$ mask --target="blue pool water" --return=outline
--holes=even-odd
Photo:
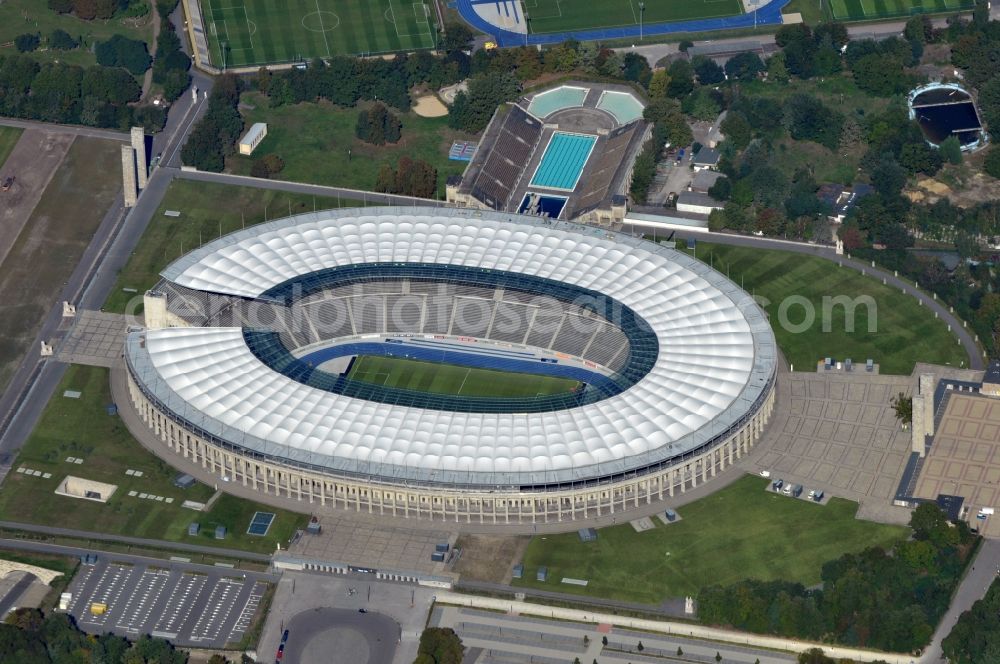
[[[585,135],[556,132],[552,136],[540,163],[531,180],[533,186],[572,191],[576,186],[595,143],[598,137]]]

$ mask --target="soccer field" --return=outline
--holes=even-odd
[[[532,374],[507,372],[422,361],[380,356],[360,356],[355,361],[348,375],[351,379],[385,386],[431,393],[477,397],[534,397],[573,391],[581,385],[576,381],[554,377]]]
[[[598,28],[613,28],[627,26],[638,26],[641,18],[642,24],[650,24],[739,15],[743,13],[742,0],[644,0],[644,10],[640,10],[640,0],[601,0],[597,3],[584,0],[523,0],[523,8],[528,14],[530,32],[538,34]]]
[[[842,20],[857,20],[901,16],[907,16],[920,13],[941,13],[972,8],[974,0],[830,0],[830,12],[834,18]]]
[[[213,64],[228,68],[273,63],[306,61],[316,57],[327,57],[335,55],[361,55],[433,48],[436,41],[431,21],[432,5],[408,0],[296,0],[277,3],[266,0],[202,0],[202,11]]]

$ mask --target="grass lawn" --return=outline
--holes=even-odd
[[[431,362],[381,356],[361,356],[354,362],[348,377],[355,380],[398,388],[441,394],[477,397],[533,397],[568,392],[579,387],[579,382],[556,377],[532,374],[500,371]]]
[[[815,26],[823,20],[828,18],[827,12],[821,7],[822,3],[817,0],[791,0],[782,10],[782,14],[798,13],[802,15],[803,22],[811,26]]]
[[[274,551],[276,542],[286,544],[296,528],[304,527],[308,517],[254,503],[223,494],[207,513],[180,507],[184,500],[206,502],[215,493],[211,487],[199,484],[185,490],[172,485],[178,472],[136,443],[118,417],[105,414],[105,406],[111,402],[108,369],[73,365],[68,370],[0,490],[0,519],[100,532],[265,552]],[[107,504],[56,495],[53,490],[67,474],[119,485]],[[245,534],[251,517],[256,510],[277,514],[267,536],[255,537]],[[172,504],[128,495],[130,490],[174,499]],[[53,475],[48,479],[15,472],[21,466]],[[229,533],[225,540],[214,540],[215,525],[225,525]],[[191,522],[201,523],[201,535],[189,538],[186,531]],[[66,389],[83,393],[78,400],[62,396]],[[124,474],[129,468],[144,473],[138,478]],[[83,464],[67,463],[66,457],[83,458]]]
[[[973,0],[828,0],[831,13],[836,20],[866,20],[891,17],[907,17],[913,14],[922,13],[943,13],[971,9],[974,4]]]
[[[317,210],[361,205],[360,201],[343,200],[254,188],[177,179],[172,182],[151,222],[125,267],[119,275],[115,287],[105,304],[104,310],[121,313],[128,310],[130,301],[135,300],[136,312],[141,311],[142,294],[158,281],[160,271],[168,264],[203,243],[240,229],[271,219]],[[181,215],[175,218],[163,216],[166,210],[180,211]],[[124,288],[132,288],[137,292],[125,292]]]
[[[770,317],[777,342],[787,361],[801,371],[813,371],[817,361],[828,356],[838,359],[851,358],[860,363],[871,357],[879,364],[881,373],[909,375],[916,361],[963,366],[969,359],[943,321],[936,319],[910,295],[906,295],[874,279],[825,259],[788,252],[735,247],[697,242],[697,257],[712,264],[758,298]],[[812,325],[801,333],[786,330],[779,322],[778,309],[784,299],[793,295],[806,297],[814,307],[815,319]],[[868,307],[860,305],[855,309],[854,332],[847,331],[845,307],[834,307],[829,318],[829,332],[823,332],[823,296],[836,297],[842,295],[850,297],[869,296],[874,299],[875,332],[870,332]],[[802,323],[805,317],[804,307],[796,304],[787,309],[787,320],[793,324]]]
[[[866,114],[884,109],[889,104],[890,99],[871,96],[857,87],[851,74],[842,71],[842,73],[822,78],[815,78],[803,81],[797,80],[794,85],[782,84],[757,80],[740,84],[743,91],[747,96],[766,96],[782,101],[799,92],[815,96],[828,105],[846,114],[861,111]]]
[[[10,153],[12,152],[20,137],[23,130],[19,128],[3,126],[0,126],[0,167],[2,167]],[[1,170],[0,175],[4,175]]]
[[[847,552],[855,552],[873,546],[889,546],[908,535],[909,528],[883,525],[856,519],[857,503],[833,497],[826,506],[765,491],[768,481],[749,475],[722,490],[677,510],[682,520],[666,525],[654,518],[655,528],[638,534],[629,523],[600,529],[596,542],[582,543],[576,532],[533,537],[524,557],[525,578],[513,581],[514,585],[654,604],[668,597],[696,595],[703,586],[730,583],[749,578],[796,581],[809,586],[819,582],[822,564]],[[538,566],[548,566],[549,582],[542,583],[534,580]],[[565,577],[589,580],[587,587],[559,583]]]
[[[113,34],[120,34],[129,38],[149,43],[152,38],[152,20],[157,14],[152,8],[150,14],[139,22],[143,24],[137,27],[120,19],[84,21],[69,14],[58,14],[47,7],[45,2],[38,0],[4,0],[0,5],[0,44],[11,42],[19,35],[26,33],[40,33],[42,41],[41,49],[47,49],[47,37],[56,29],[62,29],[82,44],[72,51],[40,50],[27,54],[35,59],[45,62],[56,61],[83,66],[97,64],[92,49],[95,42],[108,40]],[[17,53],[16,49],[12,46],[0,50],[3,54]]]
[[[682,2],[646,2],[644,12],[640,11],[640,2],[631,0],[610,0],[600,3],[566,2],[559,0],[524,0],[523,7],[530,17],[529,25],[531,33],[548,33],[597,28],[609,28],[640,25],[640,18],[645,25],[664,22],[671,22],[739,15],[743,13],[742,3],[738,0],[686,0]]]
[[[0,348],[0,390],[4,389],[61,289],[74,269],[106,212],[122,188],[119,142],[77,136],[0,268]]]
[[[213,64],[228,67],[307,60],[341,54],[362,55],[433,48],[436,43],[432,4],[407,0],[295,0],[291,2],[273,2],[269,0],[201,0],[202,8]]]
[[[405,155],[428,162],[437,169],[439,198],[443,198],[446,177],[464,172],[466,162],[448,160],[448,150],[454,140],[468,140],[474,137],[448,128],[447,117],[423,118],[411,112],[400,116],[403,126],[401,140],[395,145],[377,146],[365,143],[354,136],[359,111],[371,105],[365,102],[354,108],[341,108],[325,102],[283,106],[275,109],[269,108],[267,99],[255,93],[243,94],[243,102],[255,107],[244,111],[245,123],[268,122],[268,134],[251,157],[235,155],[227,163],[228,170],[240,174],[249,174],[252,161],[270,153],[278,154],[285,162],[285,169],[275,177],[279,179],[368,190],[374,189],[380,165],[386,163],[395,168],[399,158]]]

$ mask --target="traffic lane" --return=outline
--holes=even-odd
[[[381,613],[326,607],[319,607],[295,615],[284,625],[289,633],[282,662],[289,664],[315,664],[318,660],[328,664],[385,664],[392,661],[401,635],[399,625],[391,618]],[[350,636],[360,636],[367,648],[367,658],[357,645],[351,644]],[[263,661],[270,661],[271,653],[263,653]],[[317,653],[324,653],[326,659],[320,660],[316,659]],[[335,644],[338,649],[330,650]]]

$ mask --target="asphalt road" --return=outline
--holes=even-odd
[[[123,535],[111,535],[81,530],[5,521],[0,521],[0,528],[4,528],[52,536],[60,536],[99,541],[122,543],[158,549],[165,549],[209,555],[221,556],[268,563],[272,560],[270,555],[212,546],[206,546],[154,539],[134,537]]]
[[[984,358],[972,334],[954,314],[950,312],[948,306],[917,289],[915,285],[884,270],[863,261],[849,258],[845,255],[837,256],[833,248],[812,244],[760,237],[735,235],[705,231],[679,230],[674,235],[675,239],[695,239],[718,244],[742,247],[780,250],[814,256],[840,262],[845,266],[879,279],[885,279],[887,285],[895,287],[915,297],[932,313],[936,312],[945,323],[950,325],[968,355],[968,369],[981,370],[985,368]],[[623,231],[629,233],[645,233],[648,229],[625,224]]]
[[[0,125],[25,129],[31,128],[44,130],[53,133],[59,133],[118,141],[126,143],[130,142],[130,134],[112,130],[50,123],[45,123],[28,120],[22,120],[0,116]]]
[[[287,664],[315,664],[320,661],[326,664],[384,664],[392,662],[400,635],[400,627],[396,622],[384,614],[372,612],[360,613],[356,610],[320,607],[294,615],[285,625],[291,635],[285,646],[283,662]],[[271,653],[259,653],[263,661],[270,661]]]

